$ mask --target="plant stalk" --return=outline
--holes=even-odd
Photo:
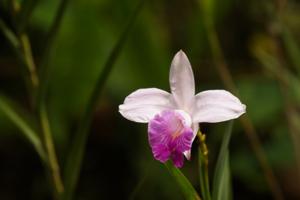
[[[197,135],[199,142],[198,152],[199,156],[198,161],[200,169],[199,177],[200,179],[200,189],[202,194],[203,200],[211,200],[210,188],[209,184],[209,180],[208,161],[209,163],[208,154],[208,149],[206,143],[206,135],[202,133],[201,132],[199,128]]]
[[[58,199],[62,194],[64,190],[64,188],[62,180],[60,174],[60,170],[56,155],[55,150],[54,144],[52,139],[52,135],[46,109],[43,105],[40,109],[40,118],[41,126],[44,138],[44,141],[48,157],[48,160],[51,173],[56,195]]]

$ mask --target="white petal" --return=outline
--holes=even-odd
[[[210,123],[226,121],[237,118],[241,115],[246,112],[246,106],[240,102],[240,100],[229,92],[224,90],[210,90],[199,93],[195,97],[195,105],[193,115],[193,122],[212,122]]]
[[[119,106],[119,111],[122,115],[124,117],[129,120],[136,122],[145,123],[149,122],[154,116],[163,110],[170,109],[174,108],[170,101],[171,95],[171,94],[165,91],[155,88],[148,88],[146,89],[141,89],[137,90],[126,97],[124,102],[123,104]]]
[[[199,128],[199,124],[198,123],[194,123],[192,126],[193,132],[194,133],[193,137],[193,141],[194,141],[197,135],[198,130]],[[185,151],[184,154],[188,161],[189,160],[191,159],[191,150],[187,151]]]
[[[191,150],[187,150],[189,151],[186,151],[183,153],[187,160],[190,160],[191,158]]]
[[[171,92],[172,92],[174,99],[177,104],[178,108],[181,109],[189,111],[189,108],[192,102],[193,98],[195,94],[195,88],[194,77],[190,62],[189,61],[186,55],[183,51],[180,50],[175,56],[171,64],[169,81],[170,81]]]
[[[199,129],[199,124],[197,123],[193,123],[193,127],[192,127],[194,135],[193,136],[193,141],[196,137]]]

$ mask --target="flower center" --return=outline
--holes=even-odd
[[[191,119],[189,115],[185,112],[181,110],[165,110],[159,114],[154,117],[149,123],[148,128],[148,132],[149,142],[152,149],[153,154],[156,159],[162,162],[166,162],[170,157],[173,161],[176,167],[181,167],[184,161],[183,152],[187,151],[191,149],[193,135],[193,131],[191,128]]]
[[[174,113],[175,117],[174,115],[175,120],[170,123],[170,126],[172,126],[176,127],[175,130],[171,130],[173,139],[175,139],[183,133],[184,131],[185,126],[191,127],[191,119],[190,117],[185,111],[181,110],[175,110]]]

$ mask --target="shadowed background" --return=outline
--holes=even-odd
[[[118,111],[118,106],[130,92],[140,88],[155,87],[169,91],[168,74],[171,61],[176,52],[181,49],[187,54],[194,69],[197,92],[209,89],[222,89],[226,88],[217,67],[219,55],[213,55],[204,16],[203,2],[194,0],[182,1],[178,0],[170,1],[145,1],[132,27],[102,91],[94,113],[76,193],[74,199],[127,199],[131,197],[138,199],[182,199],[180,190],[164,166],[153,158],[147,140],[147,125],[134,123],[122,118]],[[299,172],[297,168],[297,151],[300,135],[299,99],[300,87],[300,52],[297,45],[300,32],[299,1],[248,1],[224,0],[215,3],[212,15],[222,51],[226,62],[242,101],[247,105],[247,113],[257,132],[274,173],[286,199],[300,199]],[[59,164],[65,166],[66,157],[79,120],[105,63],[138,3],[138,0],[70,0],[58,33],[52,44],[49,59],[47,107]],[[11,121],[0,110],[0,199],[6,200],[23,199],[51,199],[51,192],[45,170],[42,163],[32,147]],[[236,119],[230,146],[230,157],[234,199],[273,199],[263,173],[241,123]],[[28,93],[22,75],[20,62],[1,31],[0,36],[0,94],[12,98],[30,112],[34,112],[31,107]],[[38,0],[26,28],[31,44],[34,58],[38,63],[41,58],[41,52],[44,48],[47,30],[53,19],[59,1]],[[201,124],[202,131],[207,134],[211,171],[213,171],[223,132],[225,123],[218,124]],[[186,162],[183,171],[195,186],[199,189],[196,149],[191,162]],[[10,11],[7,7],[9,0],[0,0],[0,17],[8,26],[13,28]]]

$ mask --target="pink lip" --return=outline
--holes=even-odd
[[[152,149],[152,152],[155,158],[156,159],[163,163],[170,159],[171,159],[176,167],[182,167],[184,162],[184,157],[183,152],[190,150],[192,145],[193,135],[193,131],[190,127],[185,125],[184,118],[177,112],[173,110],[166,110],[158,114],[149,122],[148,127],[148,135],[149,143]]]

